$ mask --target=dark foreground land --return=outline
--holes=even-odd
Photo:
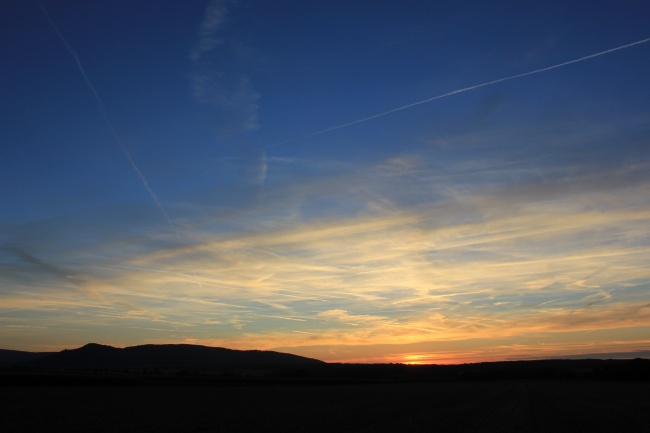
[[[0,431],[7,433],[18,432],[389,432],[633,432],[650,431],[650,381],[514,380],[465,380],[461,381],[437,381],[341,384],[240,384],[213,386],[184,385],[166,386],[0,386]]]

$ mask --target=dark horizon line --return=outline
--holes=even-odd
[[[308,357],[329,364],[358,364],[373,365],[392,364],[415,365],[454,365],[509,362],[530,361],[561,360],[585,360],[589,359],[612,360],[627,360],[640,358],[645,359],[650,359],[650,350],[638,350],[627,352],[600,352],[542,357],[507,358],[500,360],[465,362],[450,364],[423,363],[419,364],[403,362],[357,362],[323,361],[319,359]],[[187,346],[211,348],[242,352],[267,352],[284,353],[304,357],[305,356],[287,352],[282,352],[275,350],[253,349],[231,349],[226,347],[216,346],[208,346],[199,344],[179,343],[140,344],[131,346],[117,347],[106,344],[98,343],[87,343],[81,346],[65,349],[58,351],[30,351],[0,348],[0,351],[8,351],[35,354],[54,354],[72,350],[76,350],[93,345],[106,347],[119,350],[136,347],[153,346]]]

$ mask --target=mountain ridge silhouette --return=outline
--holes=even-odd
[[[550,359],[486,362],[450,365],[362,364],[329,363],[319,360],[281,352],[256,350],[238,350],[187,344],[152,344],[120,348],[94,343],[74,349],[67,349],[60,352],[23,352],[0,349],[0,382],[18,384],[75,384],[190,383],[204,384],[209,383],[248,383],[253,379],[267,382],[312,384],[325,383],[357,383],[399,381],[461,380],[527,380],[531,379],[578,380],[650,380],[650,359]]]
[[[150,344],[120,348],[94,343],[90,343],[75,349],[66,349],[61,352],[33,354],[29,352],[5,351],[4,357],[11,363],[51,369],[137,369],[214,370],[238,368],[260,368],[272,366],[293,366],[326,364],[319,360],[281,352],[256,350],[241,350],[186,344]]]

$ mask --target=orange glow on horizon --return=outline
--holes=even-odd
[[[476,359],[465,359],[457,354],[433,353],[403,353],[401,354],[397,354],[389,355],[381,359],[373,360],[368,360],[365,362],[393,363],[409,365],[450,365],[484,361],[482,359],[477,361]]]
[[[402,363],[410,365],[423,365],[437,363],[432,361],[431,356],[427,354],[411,354],[404,356],[404,360]]]

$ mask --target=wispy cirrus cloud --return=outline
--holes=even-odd
[[[503,165],[483,156],[442,163],[423,154],[395,155],[352,168],[343,163],[274,158],[270,161],[289,170],[266,184],[266,204],[225,217],[215,209],[194,220],[182,242],[144,223],[132,232],[115,230],[81,246],[71,244],[55,256],[23,250],[31,255],[11,253],[12,261],[0,269],[0,274],[16,288],[3,293],[1,320],[10,326],[45,325],[51,314],[67,316],[66,327],[77,328],[94,316],[102,317],[96,327],[134,327],[141,342],[191,341],[238,348],[292,348],[293,352],[331,360],[373,360],[370,356],[346,352],[345,346],[369,347],[388,344],[411,348],[426,358],[429,349],[452,343],[479,339],[487,343],[474,356],[488,358],[497,345],[512,345],[512,356],[543,352],[538,343],[526,345],[520,341],[532,335],[558,341],[564,334],[650,326],[647,306],[650,204],[646,198],[650,180],[644,158],[613,164],[569,160],[563,164],[543,165],[538,160],[518,159]],[[61,278],[49,278],[47,292],[33,274],[49,275],[51,269],[62,269]],[[82,276],[88,294],[79,291],[63,274]],[[299,183],[290,181],[303,164],[312,174]],[[627,337],[624,347],[638,345],[639,338]],[[37,311],[46,314],[37,321],[28,319]],[[75,225],[69,232],[93,230]],[[459,351],[451,347],[446,354],[451,357]],[[14,238],[14,244],[28,245]]]
[[[211,116],[219,133],[226,135],[258,128],[258,102],[261,95],[255,88],[246,71],[246,62],[241,54],[242,46],[225,35],[224,28],[229,19],[236,2],[225,0],[212,0],[205,10],[196,41],[188,55],[194,67],[190,77],[192,95],[196,101],[209,107],[212,111]]]
[[[193,62],[199,62],[203,56],[213,50],[215,47],[223,42],[218,36],[218,32],[220,31],[226,20],[228,12],[228,5],[226,1],[222,0],[213,0],[208,5],[204,13],[203,20],[200,26],[198,34],[198,39],[188,55]]]

